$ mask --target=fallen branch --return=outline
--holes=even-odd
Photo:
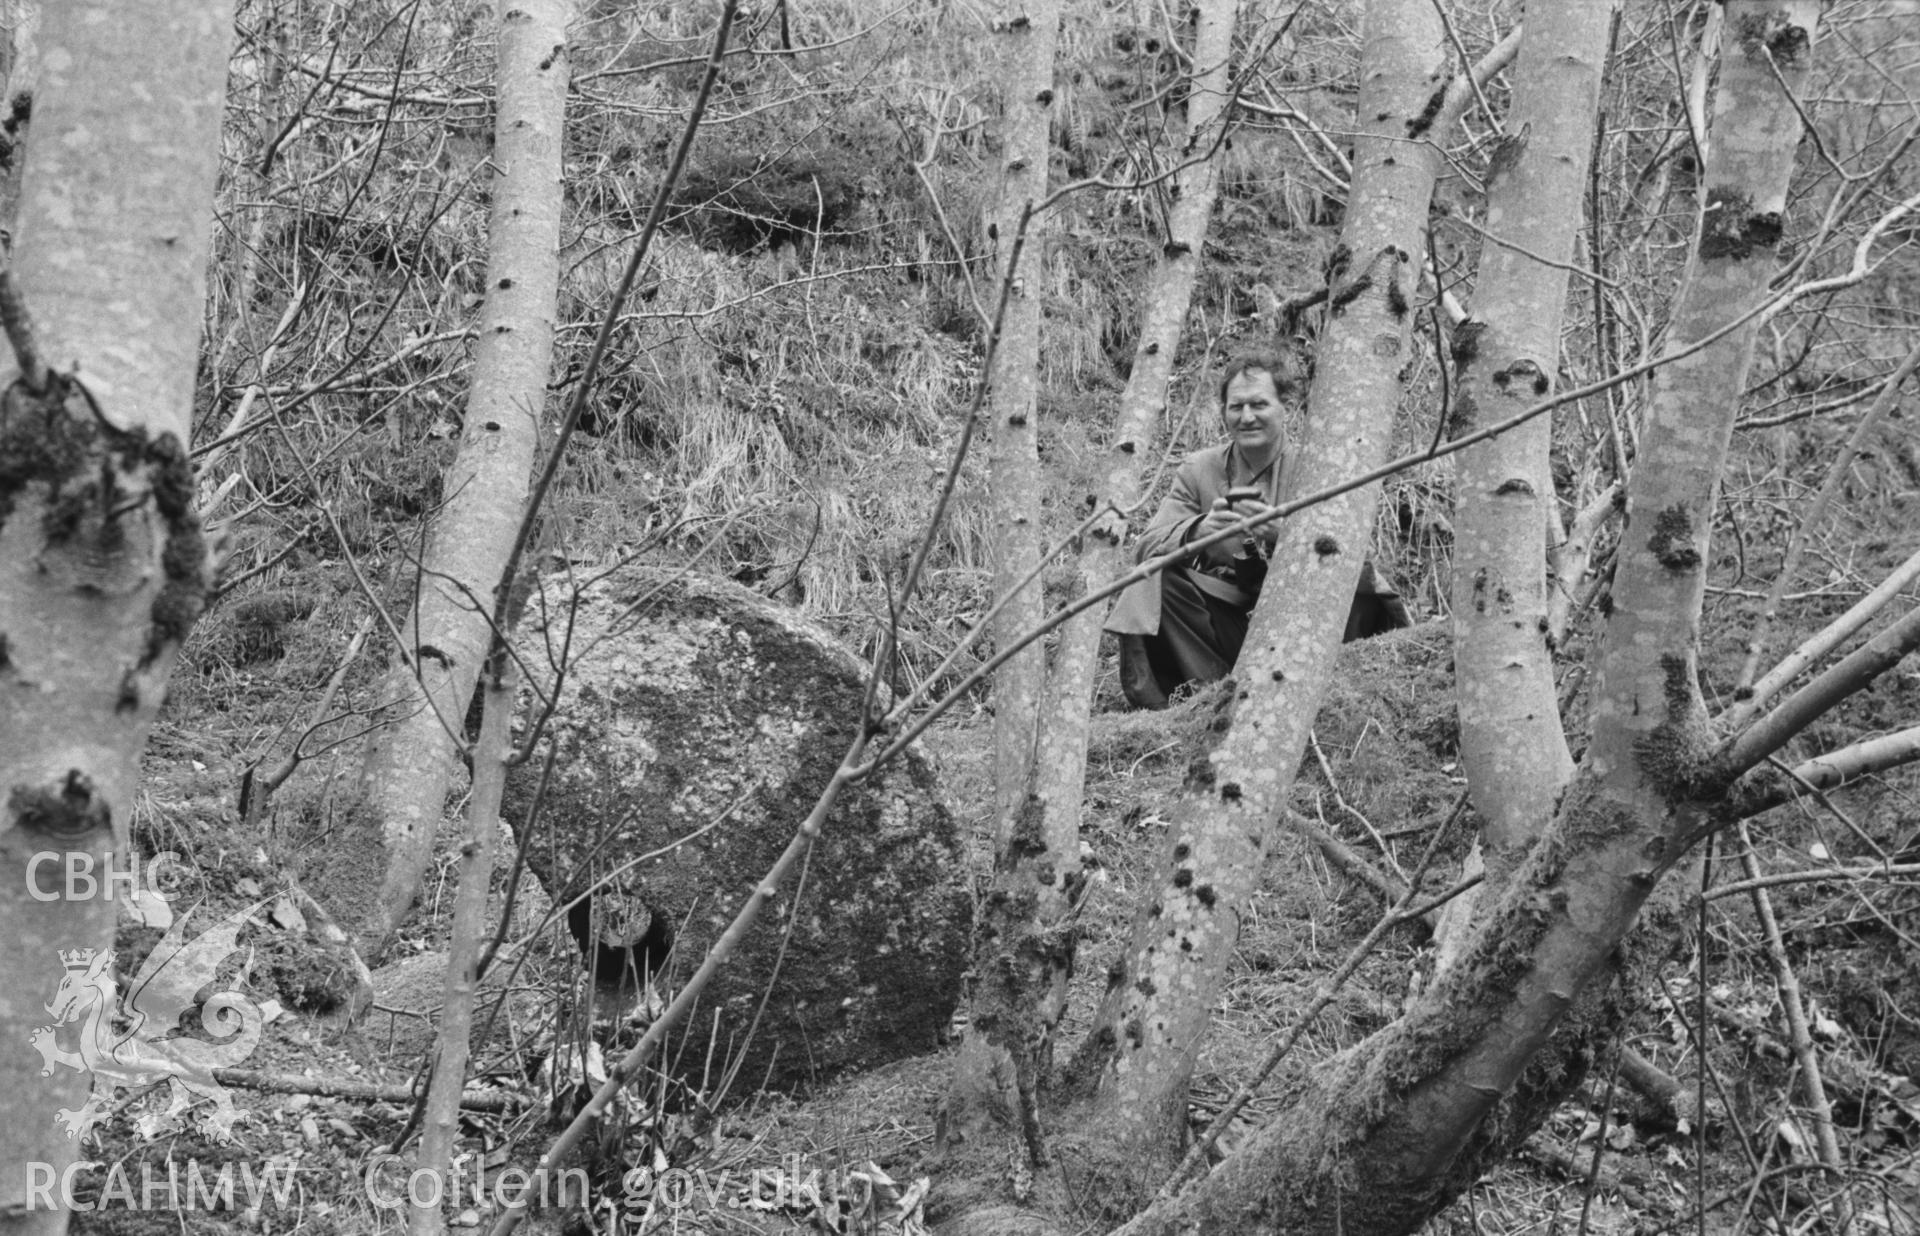
[[[1675,1128],[1684,1123],[1697,1126],[1702,1118],[1698,1108],[1698,1096],[1679,1079],[1659,1067],[1646,1057],[1630,1048],[1622,1047],[1618,1051],[1619,1079],[1651,1104],[1660,1118]]]
[[[300,1094],[374,1102],[413,1103],[417,1097],[417,1088],[410,1085],[386,1084],[229,1068],[214,1069],[214,1079],[222,1085],[269,1093]],[[504,1115],[530,1105],[529,1099],[509,1091],[491,1088],[465,1090],[460,1099],[460,1107],[466,1110]]]
[[[1333,867],[1374,893],[1385,906],[1393,907],[1406,897],[1406,885],[1396,877],[1380,870],[1315,821],[1291,809],[1284,816],[1285,825],[1313,844]],[[1435,926],[1434,915],[1430,912],[1421,919],[1430,929]]]
[[[1876,865],[1808,869],[1752,876],[1748,879],[1715,887],[1703,895],[1704,900],[1710,901],[1733,895],[1792,884],[1831,881],[1853,882],[1868,879],[1907,876],[1920,876],[1920,863],[1884,863]]]
[[[1574,1152],[1564,1149],[1545,1135],[1537,1135],[1522,1145],[1524,1153],[1591,1191],[1596,1190],[1614,1194],[1635,1210],[1665,1214],[1673,1211],[1672,1205],[1665,1199],[1649,1193],[1626,1180],[1617,1168],[1602,1162],[1594,1172],[1594,1164],[1581,1162]]]

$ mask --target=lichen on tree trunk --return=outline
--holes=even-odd
[[[1071,939],[1065,926],[1071,885],[1079,869],[1073,823],[1050,811],[1035,792],[1036,746],[1047,677],[1044,647],[1036,641],[1000,668],[993,681],[994,874],[979,917],[969,1029],[940,1116],[940,1143],[950,1153],[1003,1128],[1015,1129],[1032,1161],[1042,1157],[1037,1093],[1052,1057],[1048,999],[1071,965]],[[1001,91],[1003,113],[1000,180],[989,224],[1001,285],[1011,281],[998,345],[991,359],[986,415],[994,594],[1003,601],[991,632],[996,643],[1008,646],[1038,625],[1045,604],[1040,580],[1033,577],[1041,556],[1043,531],[1036,417],[1048,222],[1037,210],[1047,192],[1057,44],[1061,17],[1059,0],[1035,0],[1006,6]],[[1014,265],[1015,238],[1025,228],[1024,256]]]
[[[1542,417],[1460,453],[1456,463],[1452,605],[1461,759],[1481,826],[1489,888],[1496,888],[1536,838],[1574,771],[1560,717],[1547,634],[1549,605],[1545,545],[1555,493],[1548,463],[1552,418]],[[1458,367],[1453,433],[1511,417],[1551,391],[1559,365],[1560,336],[1580,204],[1584,193],[1610,18],[1607,5],[1564,5],[1529,13],[1513,75],[1514,99],[1488,172],[1486,228],[1495,236],[1482,246],[1470,318],[1454,330],[1454,358]],[[1473,907],[1487,893],[1476,888],[1448,907],[1438,936],[1441,965],[1447,965],[1471,921]]]
[[[33,163],[25,175],[6,315],[11,334],[29,314],[38,337],[38,373],[9,374],[0,414],[0,850],[0,937],[7,941],[0,1024],[15,1049],[0,1054],[0,1087],[12,1115],[0,1133],[0,1226],[10,1232],[63,1232],[67,1214],[57,1209],[25,1210],[28,1163],[64,1170],[79,1147],[54,1118],[60,1108],[78,1108],[91,1080],[83,1071],[43,1071],[28,1037],[50,1020],[45,1004],[59,982],[61,951],[112,947],[117,900],[29,897],[28,864],[44,852],[79,854],[123,869],[141,756],[180,644],[200,611],[212,576],[212,554],[193,511],[189,435],[232,10],[223,0],[152,0],[138,5],[72,0],[47,7],[40,32]]]
[[[1221,736],[1210,756],[1195,762],[1172,816],[1164,874],[1148,890],[1124,964],[1116,966],[1083,1067],[1100,1062],[1099,1094],[1074,1146],[1097,1188],[1122,1205],[1157,1187],[1181,1147],[1189,1076],[1236,941],[1238,918],[1262,876],[1272,839],[1343,635],[1344,621],[1367,549],[1378,486],[1369,486],[1297,514],[1282,525],[1219,725]],[[1310,436],[1298,449],[1296,467],[1305,487],[1370,471],[1385,461],[1410,336],[1426,212],[1439,156],[1433,144],[1406,139],[1423,136],[1446,99],[1445,44],[1439,17],[1425,0],[1390,0],[1369,6],[1363,33],[1363,71],[1353,183],[1345,227],[1330,279],[1330,320],[1319,346],[1309,405]]]

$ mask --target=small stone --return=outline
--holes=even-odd
[[[282,896],[275,900],[269,911],[269,918],[278,926],[285,930],[305,933],[307,926],[305,918],[289,898]]]

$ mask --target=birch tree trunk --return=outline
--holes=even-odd
[[[1282,526],[1232,683],[1230,723],[1214,752],[1193,768],[1171,818],[1169,857],[1161,879],[1147,888],[1129,954],[1114,973],[1091,1051],[1106,1057],[1082,1152],[1098,1176],[1098,1187],[1123,1197],[1157,1185],[1180,1148],[1190,1073],[1237,938],[1239,916],[1256,888],[1338,648],[1367,546],[1377,484],[1303,512]],[[1329,323],[1320,343],[1309,405],[1313,431],[1296,456],[1303,485],[1360,474],[1385,462],[1408,347],[1426,215],[1438,158],[1435,144],[1420,141],[1444,111],[1446,56],[1442,24],[1429,0],[1376,0],[1367,10],[1362,33],[1362,77],[1351,198],[1332,277]]]
[[[459,1139],[459,1115],[469,1066],[473,1015],[479,980],[478,964],[492,926],[487,919],[496,845],[501,827],[500,811],[513,743],[511,728],[518,686],[515,662],[503,651],[485,674],[481,730],[474,749],[473,791],[468,802],[465,842],[459,863],[446,977],[421,1132],[418,1166],[446,1182]],[[447,1227],[441,1207],[415,1206],[408,1213],[409,1236],[442,1236]]]
[[[1130,375],[1122,397],[1101,500],[1123,512],[1140,501],[1143,455],[1151,449],[1164,414],[1175,353],[1186,323],[1201,252],[1217,194],[1217,154],[1209,154],[1225,123],[1231,47],[1239,0],[1207,0],[1197,9],[1193,53],[1196,70],[1186,107],[1185,130],[1174,157],[1200,160],[1174,176],[1167,241],[1142,299],[1146,309]],[[1100,642],[1102,609],[1091,609],[1061,630],[1045,692],[1036,744],[1035,793],[1030,810],[1038,812],[1061,896],[1050,896],[1030,931],[1042,943],[1027,970],[1030,982],[1022,997],[1038,1003],[1027,1015],[1049,1043],[1065,1004],[1076,944],[1070,923],[1072,884],[1079,872],[1078,849],[1092,689]],[[1126,519],[1115,514],[1090,532],[1077,564],[1085,589],[1105,586],[1127,568]]]
[[[1548,464],[1552,421],[1544,416],[1459,454],[1456,467],[1452,609],[1461,759],[1481,825],[1488,888],[1497,888],[1545,825],[1574,771],[1560,719],[1547,634],[1550,600],[1546,575],[1546,538],[1556,498]],[[1487,175],[1486,229],[1495,239],[1483,241],[1470,318],[1453,331],[1458,374],[1453,433],[1469,432],[1480,423],[1506,420],[1550,392],[1558,366],[1560,331],[1595,122],[1611,12],[1608,4],[1541,5],[1528,12],[1513,77],[1513,103]],[[1443,969],[1463,938],[1479,889],[1447,906],[1438,935]]]
[[[4,114],[0,114],[0,181],[0,228],[6,232],[8,252],[15,229],[36,70],[36,50],[41,7],[38,0],[0,0],[0,83],[5,84],[0,96],[4,101]]]
[[[1601,663],[1591,745],[1549,829],[1509,880],[1461,959],[1399,1021],[1312,1070],[1290,1110],[1199,1184],[1127,1225],[1127,1233],[1411,1233],[1527,1135],[1580,1077],[1574,1046],[1586,1032],[1605,1032],[1618,1010],[1597,1002],[1588,986],[1604,976],[1658,880],[1730,806],[1742,767],[1714,740],[1694,674],[1712,503],[1752,353],[1752,323],[1658,372],[1634,474]],[[1806,81],[1818,6],[1811,0],[1729,0],[1725,14],[1729,36],[1714,103],[1702,225],[1673,315],[1668,346],[1673,353],[1732,323],[1766,297],[1801,123],[1788,94]],[[1557,1046],[1536,1069],[1528,1066],[1557,1035]]]
[[[1039,1153],[1038,1086],[1051,1054],[1040,1016],[1043,999],[1072,960],[1069,946],[1056,934],[1067,908],[1067,883],[1078,871],[1077,834],[1046,817],[1032,798],[1036,736],[1046,677],[1045,651],[1038,641],[1002,666],[992,681],[995,879],[978,921],[970,1026],[940,1118],[940,1144],[950,1150],[999,1128],[1018,1128],[1031,1158]],[[1037,453],[1036,415],[1045,254],[1042,219],[1028,216],[1047,194],[1060,0],[1012,0],[999,26],[1004,44],[1002,165],[996,201],[989,218],[999,286],[1014,280],[987,383],[991,526],[995,559],[993,593],[1005,601],[991,628],[996,645],[1008,646],[1042,619],[1044,600],[1039,579],[1019,588],[1040,563],[1042,478]],[[1024,219],[1027,235],[1018,269],[1009,264]]]
[[[1194,72],[1186,103],[1185,130],[1174,154],[1177,161],[1199,160],[1175,175],[1170,186],[1167,238],[1142,295],[1144,312],[1128,381],[1122,393],[1114,438],[1107,450],[1107,468],[1098,501],[1122,512],[1140,503],[1144,455],[1152,449],[1165,414],[1170,376],[1186,322],[1218,188],[1218,144],[1226,124],[1232,42],[1240,0],[1204,0],[1195,8]],[[1075,617],[1062,628],[1050,679],[1039,741],[1037,796],[1041,807],[1064,835],[1078,835],[1082,808],[1089,718],[1103,612],[1098,607]],[[1114,515],[1090,531],[1077,565],[1085,590],[1104,588],[1129,567],[1125,518]]]
[[[62,894],[47,902],[30,896],[28,863],[45,852],[127,870],[128,821],[140,775],[139,761],[181,642],[202,608],[214,567],[194,510],[188,447],[232,13],[229,0],[151,0],[137,5],[72,0],[48,7],[40,30],[32,166],[25,179],[4,314],[18,362],[0,406],[0,783],[6,829],[0,833],[0,936],[8,945],[0,966],[0,1036],[15,1047],[0,1053],[0,1086],[9,1119],[0,1122],[0,1231],[64,1232],[66,1212],[27,1207],[28,1163],[60,1174],[79,1148],[54,1118],[59,1109],[80,1107],[92,1080],[85,1070],[47,1067],[27,1045],[61,979],[61,951],[112,948],[117,905],[105,888],[63,890],[57,864],[38,869],[37,890]],[[38,331],[38,350],[25,345],[22,308]]]
[[[328,867],[315,883],[368,956],[376,956],[412,908],[443,813],[468,708],[487,649],[494,603],[522,516],[535,456],[550,369],[558,284],[562,131],[570,68],[566,42],[571,0],[500,0],[497,57],[498,101],[486,298],[458,454],[444,481],[446,497],[426,540],[412,618],[383,690],[385,726],[368,741],[361,777],[349,801],[334,806],[336,836],[378,865],[371,879],[359,861]]]

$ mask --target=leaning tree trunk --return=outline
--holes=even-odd
[[[1489,889],[1496,889],[1534,840],[1574,772],[1561,722],[1547,637],[1549,603],[1545,550],[1555,494],[1548,464],[1552,419],[1541,416],[1506,434],[1459,453],[1456,466],[1452,616],[1461,759],[1481,827]],[[1560,329],[1592,141],[1610,21],[1609,5],[1537,5],[1527,15],[1513,77],[1513,103],[1487,173],[1486,231],[1468,320],[1453,331],[1459,377],[1453,433],[1507,419],[1550,392],[1558,369]],[[1446,961],[1464,937],[1478,889],[1447,907],[1438,951]]]
[[[202,608],[212,573],[211,554],[191,504],[193,480],[188,448],[232,14],[228,0],[149,0],[135,5],[71,0],[48,7],[40,31],[32,167],[24,183],[4,313],[19,364],[0,405],[0,773],[6,826],[0,856],[0,938],[8,942],[0,972],[0,1086],[9,1119],[0,1122],[0,1231],[64,1232],[66,1212],[26,1208],[28,1163],[63,1172],[78,1148],[54,1118],[59,1108],[79,1108],[92,1080],[83,1070],[43,1073],[29,1035],[52,1020],[45,1006],[62,978],[62,951],[111,948],[116,920],[114,899],[67,897],[58,864],[38,868],[38,890],[61,894],[48,902],[29,897],[28,863],[44,852],[127,869],[128,826],[146,740],[182,640]],[[23,308],[39,332],[37,356],[19,331]]]
[[[1151,447],[1163,415],[1175,353],[1186,322],[1201,251],[1217,193],[1217,149],[1226,117],[1231,47],[1238,0],[1208,0],[1198,8],[1193,53],[1196,70],[1186,106],[1186,129],[1176,157],[1195,161],[1172,179],[1167,241],[1146,287],[1144,318],[1128,383],[1122,395],[1102,500],[1120,512],[1140,502],[1144,452]],[[1079,871],[1078,847],[1092,690],[1104,610],[1095,608],[1070,621],[1060,632],[1035,743],[1034,795],[1028,810],[1038,813],[1037,831],[1046,849],[1022,865],[1022,871],[1038,871],[1040,862],[1051,862],[1056,880],[1014,936],[1021,980],[1015,1019],[1039,1041],[1049,1043],[1064,1009],[1075,950],[1068,882]],[[1116,514],[1091,530],[1078,562],[1084,588],[1104,587],[1127,568],[1126,519]],[[1044,1081],[1045,1056],[1027,1067]],[[991,1061],[974,1055],[972,1069]]]
[[[1180,1147],[1191,1070],[1236,943],[1238,920],[1261,878],[1269,845],[1331,672],[1368,544],[1377,484],[1304,511],[1284,523],[1233,679],[1230,725],[1209,758],[1196,764],[1171,815],[1170,854],[1162,877],[1146,887],[1131,949],[1114,974],[1090,1050],[1105,1057],[1095,1107],[1074,1153],[1094,1165],[1092,1186],[1117,1200],[1157,1186]],[[1304,487],[1361,473],[1384,463],[1410,343],[1423,231],[1439,154],[1428,133],[1446,120],[1445,39],[1437,12],[1429,0],[1377,0],[1366,13],[1353,180],[1347,218],[1331,276],[1330,314],[1309,399],[1311,433],[1296,455]]]
[[[1629,491],[1629,508],[1601,661],[1591,745],[1551,825],[1486,915],[1462,958],[1397,1022],[1303,1076],[1296,1103],[1207,1178],[1129,1225],[1127,1233],[1410,1233],[1511,1151],[1579,1079],[1568,1050],[1528,1071],[1555,1032],[1578,1033],[1567,1017],[1591,981],[1604,974],[1658,880],[1727,808],[1739,767],[1716,746],[1694,674],[1712,502],[1745,382],[1755,329],[1751,321],[1721,340],[1659,370]],[[1732,33],[1716,94],[1702,227],[1672,318],[1668,348],[1675,354],[1736,321],[1767,296],[1800,124],[1788,92],[1805,82],[1818,6],[1811,0],[1729,0],[1725,18]]]
[[[1188,164],[1171,179],[1166,239],[1145,286],[1140,334],[1119,409],[1100,501],[1117,512],[1128,512],[1142,501],[1143,470],[1165,413],[1172,368],[1186,323],[1218,187],[1218,153],[1226,124],[1232,42],[1239,0],[1204,0],[1195,8],[1194,71],[1185,106],[1185,131],[1175,158]],[[1037,796],[1041,808],[1063,836],[1077,836],[1082,812],[1089,719],[1104,607],[1095,607],[1070,620],[1060,631],[1038,745]],[[1106,587],[1130,566],[1123,543],[1128,525],[1123,514],[1114,514],[1090,531],[1077,564],[1085,590]],[[1055,1019],[1064,997],[1064,969],[1055,994]]]
[[[941,1113],[940,1141],[949,1152],[1002,1128],[1018,1128],[1030,1155],[1038,1148],[1037,1088],[1051,1053],[1040,1017],[1045,996],[1071,959],[1053,930],[1066,916],[1068,882],[1078,870],[1077,834],[1030,806],[1038,721],[1047,673],[1042,645],[1037,641],[1002,666],[992,681],[995,881],[980,915],[968,1033]],[[1055,58],[1060,24],[1059,0],[1030,0],[1009,4],[1004,30],[1002,165],[997,200],[988,220],[1000,285],[1013,281],[987,382],[993,591],[1002,606],[991,627],[996,645],[1009,646],[1040,623],[1044,601],[1039,579],[1020,587],[1040,563],[1042,537],[1036,415],[1045,256],[1040,218],[1031,215],[1047,192]],[[1026,234],[1017,264],[1015,243],[1024,226]]]
[[[499,6],[498,100],[486,299],[458,454],[445,479],[446,498],[426,539],[412,619],[382,692],[384,726],[369,740],[362,774],[349,802],[333,805],[335,834],[379,864],[377,890],[358,863],[322,869],[315,883],[351,929],[364,954],[377,954],[411,909],[444,811],[457,749],[464,746],[464,722],[488,645],[497,592],[522,519],[546,396],[556,314],[562,190],[562,133],[570,70],[566,41],[571,0],[502,0]]]

